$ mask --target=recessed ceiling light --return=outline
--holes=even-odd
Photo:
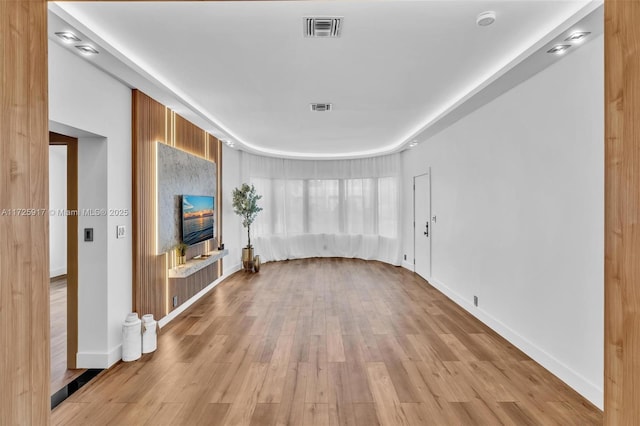
[[[549,53],[559,55],[561,55],[565,53],[567,49],[568,49],[572,46],[568,45],[556,45],[546,52]]]
[[[99,53],[96,49],[89,45],[78,45],[75,47],[83,53],[81,54],[88,55],[94,55]]]
[[[64,31],[62,32],[56,32],[55,35],[59,37],[61,39],[66,43],[71,44],[69,43],[79,42],[82,40],[76,36],[73,32],[69,31]]]
[[[483,27],[488,26],[494,23],[496,19],[496,16],[495,12],[491,11],[481,12],[477,17],[476,22],[478,26],[482,26]]]
[[[580,43],[581,42],[590,34],[592,33],[588,32],[582,32],[578,31],[571,34],[565,41],[572,42]]]

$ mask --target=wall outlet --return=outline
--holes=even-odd
[[[173,296],[172,302],[173,306],[173,307],[177,307],[178,305],[178,296]]]
[[[404,259],[406,262],[407,258],[407,256],[405,253],[404,255]]]
[[[473,295],[475,296],[473,296],[474,300],[474,306],[476,306],[477,308],[478,304],[478,296]]]
[[[84,241],[87,242],[92,242],[93,240],[93,228],[84,228]]]
[[[117,239],[125,238],[126,236],[126,229],[124,225],[118,225],[117,227],[117,231],[116,235]]]

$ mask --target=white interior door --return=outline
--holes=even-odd
[[[430,173],[425,174],[414,177],[414,271],[426,280],[431,278],[431,238],[432,230],[430,216],[431,218],[430,203]]]

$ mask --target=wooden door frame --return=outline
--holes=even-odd
[[[67,219],[67,316],[67,369],[76,369],[76,357],[78,350],[78,218],[77,214],[66,215]],[[49,146],[67,146],[67,212],[78,212],[78,139],[49,131]]]

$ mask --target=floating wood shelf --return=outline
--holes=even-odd
[[[187,260],[185,264],[174,268],[170,268],[168,272],[169,274],[169,278],[185,278],[210,265],[228,254],[228,248],[221,251],[213,251],[199,257]]]

